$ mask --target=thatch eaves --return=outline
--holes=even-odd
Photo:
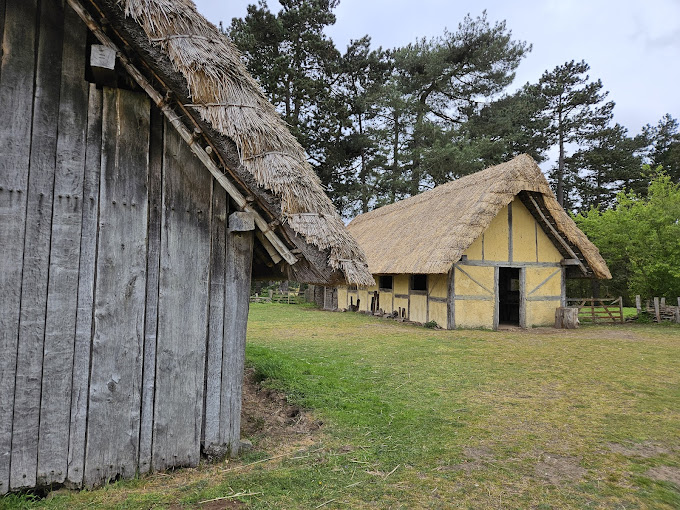
[[[418,195],[358,216],[349,225],[349,230],[365,251],[371,273],[379,274],[447,273],[467,249],[486,229],[496,215],[518,195],[522,198],[537,204],[542,212],[532,211],[535,216],[543,214],[560,236],[555,241],[576,253],[589,274],[598,278],[612,278],[609,271],[597,248],[592,244],[558,203],[541,170],[531,157],[522,155],[507,162],[445,184]],[[542,219],[538,222],[547,230],[551,228]]]
[[[302,280],[330,283],[343,275],[348,282],[364,285],[373,283],[362,250],[348,232],[310,164],[302,147],[292,135],[276,110],[266,99],[260,87],[247,71],[236,48],[218,29],[199,14],[191,0],[79,0],[96,20],[105,19],[133,61],[137,62],[144,74],[165,92],[170,91],[180,106],[179,115],[188,115],[217,150],[221,159],[239,186],[254,197],[257,207],[272,220],[281,222],[279,228],[290,247],[302,260],[292,267],[289,276]]]

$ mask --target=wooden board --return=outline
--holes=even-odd
[[[163,210],[158,315],[156,382],[154,410],[153,468],[159,470],[175,466],[195,466],[199,463],[208,318],[208,285],[211,235],[210,226],[211,178],[174,129],[166,123],[163,175]]]
[[[83,480],[85,453],[85,440],[87,419],[93,308],[99,205],[99,186],[101,170],[102,95],[102,91],[91,83],[89,91],[88,122],[87,126],[85,171],[84,175],[78,292],[77,317],[74,348],[74,361],[72,389],[67,481],[74,486],[79,486]]]
[[[0,290],[0,376],[0,494],[9,491],[12,424],[15,389],[15,374],[17,350],[22,269],[30,146],[27,142],[30,138],[32,114],[35,58],[35,44],[36,0],[6,0],[3,40],[3,54],[0,69],[0,136]]]
[[[149,157],[149,203],[148,234],[146,310],[144,344],[144,358],[140,434],[139,469],[141,473],[149,472],[151,466],[153,427],[154,400],[156,365],[156,342],[157,334],[160,249],[162,199],[161,195],[163,154],[163,146],[164,118],[160,110],[152,106],[151,111],[151,124]]]
[[[226,247],[226,230],[228,207],[226,191],[213,179],[213,196],[211,230],[212,240],[211,244],[210,279],[209,330],[207,350],[203,440],[205,449],[210,452],[212,446],[221,447],[219,440],[220,426],[220,411],[222,376],[222,354],[224,338],[225,269]]]
[[[68,440],[71,404],[71,391],[76,317],[82,212],[82,196],[85,160],[85,145],[89,88],[85,79],[86,27],[72,9],[66,9],[64,15],[65,30],[63,44],[61,89],[59,110],[52,227],[43,366],[43,386],[41,398],[37,481],[39,485],[64,482],[67,472]]]
[[[222,390],[220,410],[220,443],[228,445],[232,456],[238,454],[240,439],[240,421],[246,333],[252,266],[253,232],[242,232],[236,233],[228,232],[227,237],[224,326],[225,333],[223,353],[222,382]]]
[[[35,486],[36,482],[41,391],[48,277],[49,271],[55,165],[59,106],[63,27],[63,9],[59,2],[41,2],[40,16],[32,127],[30,144],[31,150],[27,200],[21,299],[21,311],[19,331],[16,384],[17,391],[15,396],[10,485],[13,490]]]
[[[118,89],[105,89],[103,102],[102,171],[100,186],[100,207],[90,387],[84,483],[88,486],[102,482],[118,475],[132,478],[137,470],[139,440],[146,277],[147,189],[150,103],[145,95]]]

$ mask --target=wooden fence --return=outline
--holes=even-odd
[[[579,320],[583,322],[604,323],[624,323],[623,313],[622,296],[614,299],[610,298],[601,299],[591,298],[583,298],[567,299],[569,306],[579,307]]]
[[[677,298],[677,306],[667,304],[665,298],[654,297],[653,299],[647,300],[645,310],[658,323],[665,320],[676,322],[680,324],[680,297]],[[636,297],[636,305],[638,316],[642,311],[641,299],[638,294]]]
[[[267,294],[262,294],[256,293],[250,297],[250,302],[284,303],[289,304],[298,304],[306,302],[304,292],[276,293],[270,290]]]

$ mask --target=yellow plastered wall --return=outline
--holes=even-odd
[[[394,310],[395,310],[399,312],[401,308],[401,310],[405,310],[404,315],[405,318],[408,318],[408,309],[409,303],[407,298],[396,298],[395,296],[394,303]]]
[[[428,277],[428,295],[432,297],[436,297],[445,298],[447,297],[448,275],[444,274],[429,274]]]
[[[429,321],[436,321],[437,325],[443,328],[447,328],[448,326],[447,322],[448,318],[447,307],[447,303],[436,301],[429,301]]]
[[[393,296],[392,292],[386,291],[379,291],[379,306],[384,312],[388,314],[392,312],[392,306]]]
[[[538,326],[545,326],[554,324],[555,309],[560,306],[561,285],[563,276],[562,269],[553,267],[545,268],[529,267],[525,269],[526,281],[526,323],[527,327]],[[544,298],[547,297],[553,297],[553,299],[546,301],[532,301],[531,298]]]
[[[526,267],[525,272],[527,297],[534,296],[559,296],[561,292],[561,281],[562,269],[559,267]]]
[[[462,266],[456,267],[454,275],[454,283],[455,295],[486,295],[493,296],[494,288],[494,267],[472,266]]]
[[[425,294],[421,295],[416,295],[412,294],[410,297],[410,305],[409,320],[423,323],[427,322],[427,297]]]
[[[512,203],[513,262],[537,262],[538,260],[536,237],[536,230],[537,224],[535,219],[524,205],[519,198],[515,197]]]
[[[338,309],[342,310],[343,309],[348,309],[349,307],[348,290],[347,286],[339,286],[337,290],[338,294]]]
[[[468,248],[463,255],[467,256],[468,259],[473,260],[483,260],[483,251],[484,233],[478,237]]]
[[[493,329],[494,302],[493,299],[487,301],[475,300],[455,300],[455,321],[456,327],[467,328],[484,328]]]
[[[359,310],[362,311],[368,311],[370,306],[370,301],[369,292],[365,289],[358,289]]]
[[[484,233],[484,259],[492,261],[507,261],[509,253],[508,248],[509,231],[508,228],[508,206],[502,208],[495,218],[493,219]]]
[[[409,275],[400,274],[393,277],[393,293],[398,294],[407,295],[409,291]]]
[[[526,322],[527,327],[540,326],[550,326],[554,325],[555,319],[555,311],[560,305],[560,300],[553,300],[549,301],[535,301],[527,303]]]

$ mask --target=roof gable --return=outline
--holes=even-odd
[[[196,11],[194,4],[188,0],[67,0],[74,7],[83,6],[96,24],[103,19],[111,29],[107,32],[119,45],[116,50],[138,66],[141,75],[161,93],[160,108],[170,105],[179,120],[194,132],[198,143],[209,145],[215,153],[212,160],[250,203],[242,206],[261,212],[264,220],[257,223],[262,234],[270,236],[275,229],[286,246],[302,260],[291,267],[292,275],[301,280],[322,281],[331,279],[333,271],[340,270],[351,283],[367,284],[372,282],[362,250],[345,229],[344,225],[306,158],[306,154],[242,63],[238,52],[228,39]]]
[[[453,264],[460,259],[463,253],[486,229],[496,215],[518,195],[524,191],[542,205],[530,210],[545,230],[555,229],[552,241],[560,249],[560,240],[581,254],[587,267],[599,278],[611,278],[609,272],[596,247],[591,243],[559,205],[538,165],[528,155],[521,155],[506,163],[498,165],[440,186],[421,194],[358,216],[349,225],[350,232],[358,241],[366,253],[370,271],[374,274],[407,273],[447,273]],[[538,210],[542,210],[546,220],[541,219]]]

